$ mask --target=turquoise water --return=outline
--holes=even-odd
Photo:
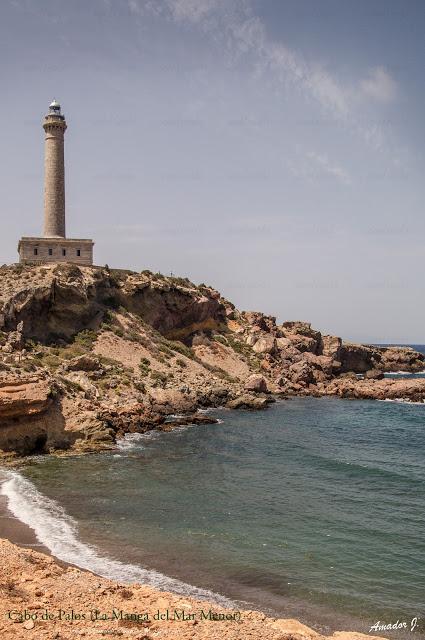
[[[260,413],[215,410],[221,424],[183,428],[172,432],[125,438],[118,453],[60,459],[43,457],[10,480],[6,488],[15,514],[33,525],[40,539],[58,556],[107,575],[129,580],[150,577],[151,583],[170,588],[159,576],[170,576],[182,583],[183,593],[192,585],[289,617],[296,617],[325,631],[342,627],[366,631],[378,620],[392,622],[425,616],[425,406],[385,402],[336,399],[299,398],[277,403],[268,410]],[[154,574],[136,574],[135,566],[156,570]],[[396,631],[390,637],[403,637]]]

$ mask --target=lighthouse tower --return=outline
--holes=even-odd
[[[64,154],[64,135],[67,128],[65,117],[62,113],[60,103],[53,99],[42,126],[45,132],[45,154],[44,195],[44,226],[43,237],[22,237],[18,246],[18,251],[21,263],[66,262],[90,266],[93,262],[93,246],[94,242],[90,239],[72,239],[66,237],[65,214],[65,177]]]
[[[44,237],[65,237],[65,183],[64,160],[64,134],[67,128],[65,117],[61,112],[60,104],[55,100],[49,106],[49,111],[44,120],[43,127],[45,134],[45,165],[44,188]]]

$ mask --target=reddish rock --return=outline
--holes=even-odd
[[[274,353],[276,350],[276,339],[271,335],[265,334],[260,337],[253,345],[253,349],[257,354]]]
[[[381,356],[380,368],[384,371],[418,371],[425,370],[425,355],[408,347],[379,347],[379,351]]]
[[[340,352],[342,344],[342,341],[340,337],[333,336],[329,335],[323,335],[321,342],[321,354],[325,356],[329,356],[338,361],[340,358]]]
[[[265,397],[260,397],[248,394],[243,394],[230,401],[225,406],[230,409],[254,409],[256,410],[266,408],[268,405],[268,401]]]
[[[264,376],[255,374],[252,374],[246,381],[244,386],[245,390],[260,393],[267,393],[268,389],[267,382]]]
[[[313,373],[312,368],[306,361],[301,360],[299,362],[292,364],[289,368],[288,374],[290,378],[291,382],[298,384],[305,385],[310,383],[314,381],[314,377]]]
[[[16,417],[30,416],[42,413],[46,411],[51,401],[51,385],[47,380],[35,378],[20,378],[5,380],[0,383],[0,425],[2,419]]]

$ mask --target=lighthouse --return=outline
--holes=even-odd
[[[44,166],[44,228],[42,237],[22,237],[18,246],[18,251],[21,263],[66,262],[83,265],[93,265],[93,248],[94,242],[90,239],[66,238],[65,196],[65,166],[64,137],[67,126],[66,120],[58,101],[52,100],[42,125],[45,133]]]
[[[54,99],[49,107],[49,111],[44,120],[43,127],[45,134],[45,162],[44,185],[44,237],[58,237],[65,238],[65,179],[64,156],[64,136],[67,126],[64,116],[61,112],[61,105]]]

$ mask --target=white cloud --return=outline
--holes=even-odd
[[[396,97],[397,87],[395,82],[387,71],[381,66],[371,69],[365,79],[349,84],[343,83],[325,67],[315,62],[306,61],[301,54],[269,38],[264,22],[258,17],[254,15],[250,0],[128,0],[130,10],[135,13],[148,12],[176,22],[187,22],[196,26],[222,42],[223,46],[233,59],[245,55],[254,56],[253,67],[256,74],[272,70],[282,83],[293,85],[308,99],[319,105],[321,109],[338,122],[343,123],[346,128],[363,139],[368,146],[379,152],[386,152],[386,140],[382,128],[368,125],[356,112],[366,101],[374,103],[388,103]]]
[[[367,78],[362,81],[360,85],[363,94],[377,101],[385,103],[393,101],[397,94],[397,85],[389,73],[382,67],[377,67],[370,70]]]
[[[306,154],[308,159],[312,161],[315,165],[319,166],[322,171],[336,178],[342,183],[346,185],[350,185],[352,181],[350,176],[346,170],[339,165],[332,162],[330,160],[326,154],[320,154],[314,151],[310,151]]]
[[[212,12],[224,7],[224,3],[223,0],[165,0],[171,13],[176,20],[187,20],[196,24],[207,18]]]
[[[272,41],[268,38],[265,26],[261,19],[253,15],[252,9],[248,0],[188,0],[129,0],[129,7],[132,12],[142,14],[151,13],[157,15],[161,12],[167,18],[180,22],[185,21],[199,26],[208,31],[214,30],[220,31],[231,53],[254,53],[260,58],[262,69],[269,68],[282,75],[299,86],[305,93],[320,103],[322,107],[331,112],[338,118],[345,118],[349,111],[346,91],[328,71],[318,65],[309,65],[300,55],[281,44]]]
[[[140,16],[153,15],[160,16],[163,12],[163,7],[161,3],[154,0],[128,0],[129,11],[134,14]]]

